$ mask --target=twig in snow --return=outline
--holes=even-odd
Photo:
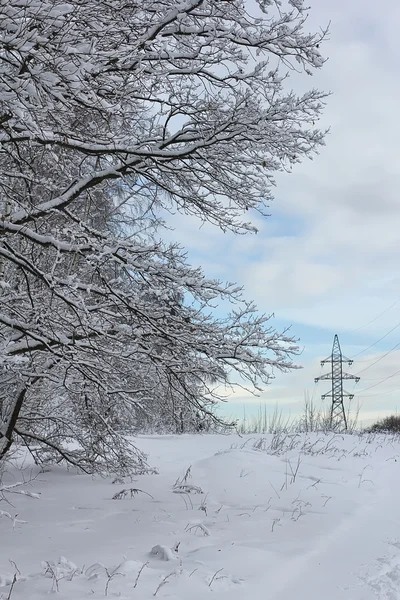
[[[273,532],[276,525],[280,525],[280,523],[281,519],[279,518],[274,518],[272,522],[271,531],[272,532]]]
[[[13,518],[12,515],[8,512],[0,510],[0,518],[3,517],[5,517],[11,520],[12,522],[12,528],[15,529],[16,524],[26,524],[26,521],[21,520],[17,519],[18,514],[16,514]]]
[[[61,575],[57,577],[57,572],[49,562],[46,562],[47,566],[47,568],[45,572],[45,576],[49,572],[52,578],[52,587],[51,591],[52,593],[57,592],[59,592],[59,581],[63,579],[65,575]]]
[[[137,488],[125,488],[116,493],[112,498],[113,500],[117,500],[125,498],[129,496],[130,494],[130,498],[132,498],[139,493],[142,493],[148,496],[154,500],[154,497],[150,494],[149,493]]]
[[[312,487],[315,487],[316,489],[316,487],[320,482],[321,484],[322,478],[321,478],[317,480],[312,484],[311,484],[306,488],[309,489]]]
[[[169,578],[177,574],[174,572],[172,572],[168,575],[162,580],[153,594],[154,598],[155,597],[160,589],[169,582]]]
[[[396,455],[394,456],[387,459],[386,458],[386,462],[391,460],[395,460],[393,461],[397,462],[397,457],[398,459],[399,455]]]
[[[246,469],[242,469],[239,476],[241,477],[239,478],[243,478],[249,476],[252,472]]]
[[[16,572],[20,577],[21,575],[21,573],[18,567],[15,562],[16,561],[14,561],[10,559],[9,560],[10,564],[13,566]]]
[[[108,591],[111,580],[116,576],[124,576],[124,574],[122,573],[117,572],[113,572],[111,575],[106,567],[105,570],[107,577],[107,582],[106,582],[104,595],[107,596],[108,596]]]
[[[366,465],[363,469],[359,476],[359,482],[358,487],[360,488],[362,483],[367,482],[369,482],[374,483],[370,480],[366,480],[362,479],[364,473],[367,468],[372,469],[371,465]]]
[[[134,582],[133,588],[136,588],[138,584],[139,579],[144,569],[149,563],[150,562],[147,562],[143,564],[139,570],[139,571],[135,580],[135,584]]]
[[[178,492],[184,501],[185,502],[186,510],[189,510],[189,506],[187,501],[185,500],[187,499],[189,500],[191,507],[192,510],[194,508],[193,503],[189,495],[185,492]]]
[[[291,479],[290,484],[291,484],[295,483],[296,479],[299,469],[301,462],[301,455],[299,452],[297,463],[295,469],[293,470],[290,460],[287,461],[291,471]]]
[[[188,479],[192,478],[191,477],[191,466],[189,466],[184,475],[182,478],[177,478],[173,486],[173,489],[177,488],[181,485],[183,485],[187,484]]]
[[[189,484],[179,484],[174,486],[173,491],[175,493],[185,493],[189,494],[191,493],[202,494],[204,493],[202,489],[198,486],[193,485]]]
[[[205,514],[207,517],[207,507],[206,500],[207,502],[208,492],[205,497],[201,503],[199,507],[199,510],[202,510]]]
[[[209,583],[209,587],[211,588],[211,586],[217,575],[222,571],[223,571],[223,568],[222,568],[218,570],[214,573],[214,574]]]
[[[271,486],[278,498],[279,499],[281,498],[279,494],[271,482],[269,480],[269,482]]]
[[[17,582],[17,576],[15,572],[13,578],[13,579],[11,584],[9,592],[7,596],[7,600],[10,600],[11,598],[11,597],[15,583]]]
[[[198,524],[196,524],[189,526],[189,524],[186,526],[185,531],[190,532],[195,529],[195,533],[198,528],[203,534],[205,536],[210,536],[210,532],[207,528],[207,527],[200,523]]]

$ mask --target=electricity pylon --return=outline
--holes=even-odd
[[[332,398],[330,417],[330,424],[332,428],[339,429],[343,428],[347,431],[347,420],[344,403],[345,396],[351,400],[355,394],[350,394],[344,391],[343,386],[343,380],[354,380],[358,382],[360,378],[351,374],[347,373],[343,371],[343,364],[352,365],[354,361],[343,357],[338,337],[338,335],[335,335],[333,344],[332,353],[329,357],[321,362],[321,366],[331,362],[331,372],[316,378],[315,382],[322,380],[332,380],[331,393],[322,394],[321,398],[324,399],[328,397]]]

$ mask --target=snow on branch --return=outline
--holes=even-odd
[[[307,10],[301,0],[257,1],[254,7],[235,0],[184,0],[172,4],[157,0],[128,3],[122,0],[36,0],[24,3],[11,0],[0,9],[0,461],[17,439],[29,448],[37,462],[62,461],[87,472],[114,470],[124,474],[149,471],[145,457],[131,445],[131,435],[146,428],[201,431],[224,425],[215,413],[215,406],[224,396],[222,390],[241,385],[256,393],[270,382],[273,372],[294,369],[298,343],[288,330],[275,331],[270,314],[260,314],[237,285],[208,279],[201,269],[191,267],[179,245],[162,243],[163,211],[180,212],[240,234],[256,231],[248,216],[254,211],[266,216],[274,182],[274,174],[314,155],[323,143],[324,134],[316,126],[326,95],[314,88],[300,95],[287,90],[286,81],[292,70],[309,74],[324,64],[319,50],[327,31],[307,33]],[[221,302],[230,306],[223,317],[214,310]]]

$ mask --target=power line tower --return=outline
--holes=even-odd
[[[347,373],[343,371],[343,364],[352,365],[353,361],[343,356],[340,345],[338,335],[335,335],[333,344],[332,353],[329,357],[321,362],[321,366],[331,363],[331,372],[316,378],[315,382],[322,380],[332,380],[331,392],[322,395],[321,398],[324,399],[328,397],[332,398],[330,417],[330,421],[331,427],[339,429],[343,428],[347,430],[347,420],[344,403],[344,398],[347,397],[351,400],[355,394],[350,394],[344,391],[343,384],[343,380],[354,380],[358,382],[360,378],[351,374]]]

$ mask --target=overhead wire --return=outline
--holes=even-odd
[[[400,373],[400,369],[394,373],[386,377],[379,382],[372,385],[364,389],[359,391],[358,395],[362,394],[362,393],[379,385],[392,378],[398,374]]]
[[[375,322],[376,321],[394,307],[400,303],[400,297],[398,299],[368,322],[354,329],[348,331],[347,333],[353,333],[362,329]],[[371,345],[350,357],[351,360],[373,348],[380,342],[387,337],[400,326],[400,321]],[[400,341],[392,348],[366,367],[356,373],[355,376],[359,376],[360,374],[365,372],[372,367],[388,356],[398,348],[400,347]],[[380,385],[400,373],[400,369],[394,373],[382,379],[373,379],[369,380],[378,382],[359,391],[357,395],[359,397],[364,392]],[[355,363],[367,362],[371,362],[368,360],[356,360]],[[312,396],[314,397],[316,389],[316,384],[314,387]],[[383,394],[392,393],[390,392],[384,392]],[[355,382],[353,392],[357,383]],[[378,396],[381,394],[375,394]],[[373,397],[374,395],[369,396]]]
[[[370,349],[377,345],[378,343],[384,339],[400,326],[400,322],[399,322],[380,338],[375,342],[363,350],[350,357],[352,359],[366,352]]]
[[[398,391],[400,391],[400,388],[396,388],[393,390],[387,390],[387,391],[375,394],[371,394],[366,396],[360,396],[357,394],[358,397],[367,398],[378,397],[389,394],[394,393]]]
[[[374,388],[384,383],[388,380],[394,377],[400,373],[400,369],[386,377],[377,380],[372,379],[371,381],[377,381],[372,385],[367,387],[362,390],[358,391],[357,396],[360,397],[364,392]],[[400,347],[400,341],[388,351],[366,367],[354,374],[358,376],[372,367],[388,356],[398,348]],[[400,326],[400,323],[399,323],[383,336],[373,344],[366,349],[365,351],[372,347],[378,343],[398,327]]]
[[[400,303],[400,299],[399,297],[396,301],[375,317],[363,325],[354,329],[348,331],[348,333],[353,333],[360,330],[376,321],[377,320],[382,316],[388,312],[389,310],[395,306]]]
[[[368,360],[356,360],[355,363],[366,362],[371,363],[354,375],[358,376],[367,371],[372,367],[388,356],[400,346],[400,343],[399,343],[385,353],[372,363]],[[387,337],[400,326],[400,321],[371,345],[350,357],[352,360],[374,347],[380,342]],[[382,311],[372,319],[365,324],[351,331],[355,332],[376,321],[400,302],[400,297],[398,299],[383,311]],[[372,379],[371,381],[377,381],[372,385],[358,392],[358,396],[366,391],[382,384],[389,379],[400,373],[400,371],[396,371],[395,373],[385,378]]]
[[[379,362],[384,358],[389,355],[400,346],[400,342],[399,342],[390,350],[384,354],[375,361],[368,366],[363,369],[355,374],[357,376],[364,372]]]

